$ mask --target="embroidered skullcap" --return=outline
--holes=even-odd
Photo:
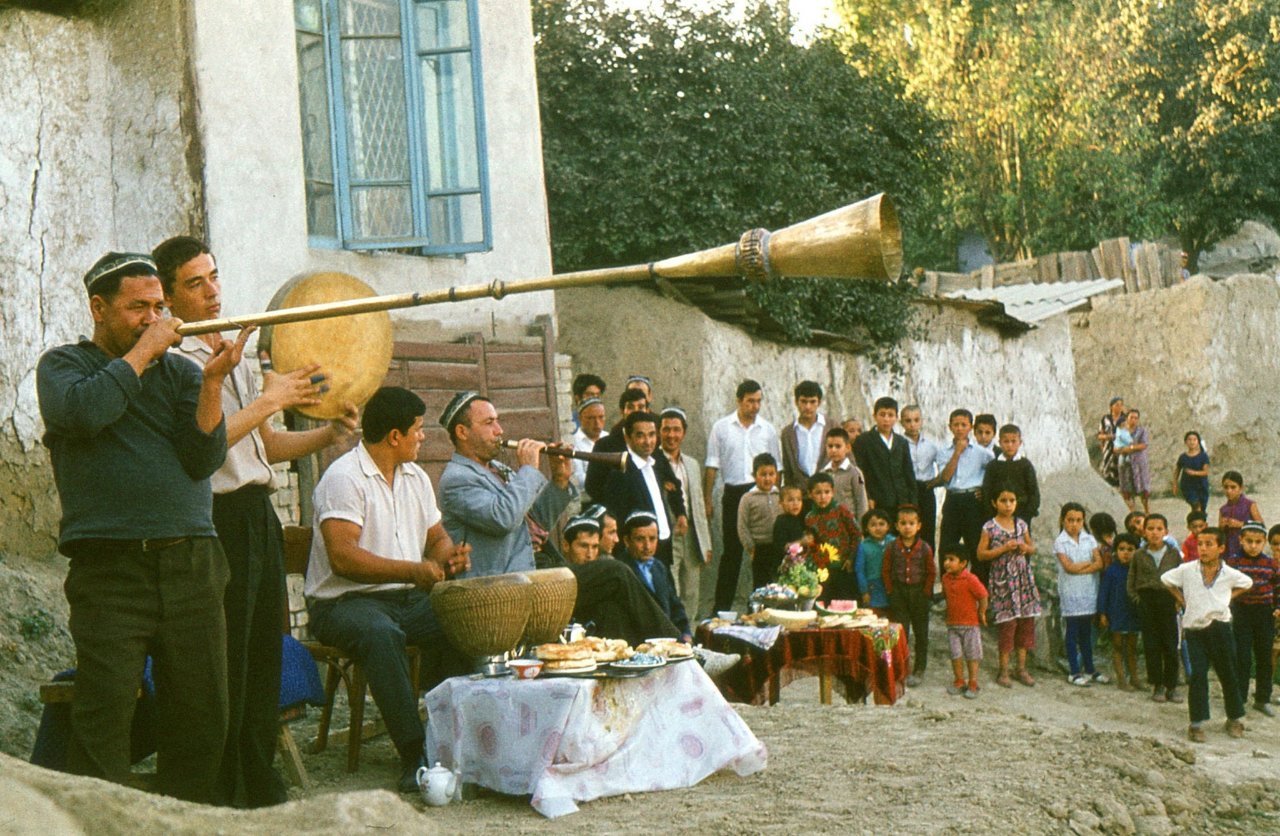
[[[471,403],[483,397],[480,393],[473,391],[458,392],[448,403],[439,418],[439,424],[450,433],[456,424],[460,422],[460,417]]]
[[[603,400],[597,397],[592,397],[584,400],[578,407],[578,413],[580,414],[588,408],[598,404],[603,406]]]
[[[583,510],[580,516],[589,517],[598,521],[601,521],[607,512],[606,506],[596,503],[590,505]]]
[[[594,517],[585,515],[579,515],[570,518],[566,524],[563,531],[563,537],[566,542],[572,541],[576,534],[581,531],[600,532],[602,528],[600,521]]]
[[[647,376],[635,374],[627,377],[623,387],[628,386],[634,382],[641,382],[652,389],[652,380]]]
[[[86,289],[91,297],[94,293],[94,287],[105,279],[115,276],[159,276],[155,263],[149,255],[138,253],[109,252],[97,261],[85,275],[83,281]]]
[[[628,533],[636,528],[651,525],[657,525],[657,519],[653,512],[642,510],[638,510],[633,512],[627,516],[623,525],[623,532]]]
[[[1245,532],[1257,532],[1261,534],[1265,537],[1267,534],[1267,529],[1264,523],[1256,520],[1249,520],[1241,528],[1241,535]]]
[[[688,417],[686,412],[681,408],[677,406],[667,406],[661,410],[660,418],[673,417],[678,417],[687,424],[688,422]]]

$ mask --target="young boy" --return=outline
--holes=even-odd
[[[858,588],[854,568],[854,562],[861,537],[861,532],[849,508],[835,500],[833,479],[829,473],[820,472],[811,477],[809,495],[812,505],[805,518],[806,531],[813,539],[814,547],[828,542],[835,547],[839,555],[839,564],[832,564],[829,568],[829,577],[824,586],[821,598],[824,602],[835,599],[846,600],[858,600]]]
[[[936,461],[940,473],[931,484],[935,487],[941,485],[947,489],[942,511],[941,542],[948,544],[962,543],[971,549],[977,549],[983,524],[993,516],[990,508],[983,506],[979,499],[985,471],[994,456],[971,437],[973,414],[966,409],[956,409],[949,415],[949,428],[953,436],[950,445],[939,450]],[[973,568],[979,579],[984,581],[990,567],[988,562],[979,561]]]
[[[954,681],[946,690],[952,696],[961,694],[968,699],[976,699],[979,692],[977,677],[982,653],[982,644],[979,625],[985,626],[988,597],[987,590],[968,568],[970,561],[967,549],[961,545],[944,548],[942,585],[947,607],[947,628]],[[967,684],[964,676],[967,665]]]
[[[905,626],[909,635],[914,634],[914,659],[912,673],[906,679],[907,687],[918,687],[927,667],[929,614],[935,573],[935,567],[932,549],[919,538],[920,525],[919,510],[913,505],[902,505],[897,508],[896,519],[897,539],[886,546],[882,570],[882,577],[889,600],[893,620]]]
[[[997,486],[1012,488],[1017,498],[1017,517],[1023,519],[1030,530],[1034,518],[1039,515],[1040,495],[1036,472],[1032,464],[1020,451],[1022,441],[1020,428],[1013,424],[1006,424],[999,429],[999,455],[986,466],[981,492],[984,504],[994,501]],[[975,441],[977,435],[975,422]]]
[[[993,414],[983,413],[975,417],[973,423],[973,435],[975,443],[994,455],[997,453],[996,442],[996,435],[997,421]]]
[[[780,490],[780,512],[774,522],[771,540],[779,555],[779,564],[787,545],[804,539],[806,532],[804,517],[804,492],[799,486],[789,485]],[[774,576],[778,566],[773,566]]]
[[[1137,538],[1127,532],[1114,537],[1114,560],[1104,569],[1099,586],[1097,610],[1101,627],[1110,631],[1113,663],[1117,686],[1122,691],[1135,691],[1140,685],[1137,669],[1137,637],[1140,630],[1139,616],[1126,590],[1130,564],[1138,548]]]
[[[1190,562],[1198,560],[1197,540],[1198,534],[1208,526],[1207,515],[1202,511],[1193,510],[1186,515],[1186,523],[1189,533],[1182,545],[1182,562]]]
[[[929,484],[937,475],[937,444],[922,434],[922,408],[913,404],[903,408],[901,412],[901,425],[909,446],[916,483],[916,496],[915,503],[921,510],[921,538],[932,548],[936,548],[936,532],[937,508],[934,488]]]
[[[1231,617],[1235,648],[1236,669],[1242,702],[1247,702],[1251,667],[1256,671],[1256,684],[1254,690],[1254,709],[1269,717],[1276,715],[1270,704],[1273,682],[1272,646],[1275,636],[1275,614],[1280,611],[1280,570],[1271,555],[1266,553],[1267,531],[1262,522],[1249,521],[1239,530],[1240,555],[1226,555],[1226,564],[1251,578],[1252,586],[1231,602]]]
[[[884,396],[876,399],[873,407],[874,427],[873,431],[860,433],[852,443],[854,459],[866,478],[866,488],[869,504],[891,514],[900,504],[913,504],[916,496],[914,469],[907,440],[893,430],[898,420],[898,402],[892,397]]]
[[[780,512],[780,496],[777,486],[778,475],[776,459],[770,453],[762,453],[753,458],[753,476],[755,484],[740,500],[737,518],[738,535],[751,562],[754,588],[758,588],[769,582],[765,579],[781,560],[781,550],[773,548],[772,534],[775,520]]]
[[[1197,537],[1198,562],[1181,564],[1161,574],[1160,580],[1170,591],[1183,613],[1183,638],[1191,658],[1188,738],[1194,742],[1205,742],[1205,734],[1201,724],[1210,718],[1208,668],[1212,665],[1222,687],[1227,719],[1225,730],[1233,739],[1244,735],[1244,705],[1236,672],[1231,622],[1232,614],[1231,602],[1253,586],[1250,577],[1222,562],[1225,540],[1222,529],[1207,526]],[[1159,515],[1149,515],[1148,529],[1152,518]]]
[[[622,527],[622,540],[627,553],[621,560],[633,570],[661,610],[679,630],[681,641],[691,642],[691,629],[689,619],[677,593],[674,580],[669,569],[659,560],[654,559],[658,548],[658,521],[655,515],[647,510],[633,511],[625,520]]]
[[[1152,700],[1159,703],[1168,702],[1181,703],[1183,698],[1177,690],[1178,652],[1177,612],[1174,601],[1161,580],[1164,574],[1181,563],[1178,551],[1166,543],[1167,521],[1162,514],[1150,514],[1145,519],[1144,531],[1146,544],[1136,552],[1130,565],[1126,588],[1129,597],[1137,606],[1141,623],[1141,631],[1148,676],[1153,688]]]
[[[836,500],[847,507],[854,515],[855,519],[860,519],[868,509],[868,500],[864,475],[851,458],[852,448],[848,433],[842,427],[834,427],[827,432],[825,440],[827,463],[819,470],[832,476]]]

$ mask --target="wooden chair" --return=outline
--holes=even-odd
[[[305,600],[301,595],[291,594],[289,620],[292,632],[316,661],[326,667],[325,702],[312,752],[323,752],[329,743],[332,712],[339,681],[345,685],[349,703],[350,721],[346,735],[348,772],[357,772],[359,764],[360,746],[364,739],[375,736],[386,729],[381,723],[365,725],[364,711],[367,682],[363,666],[343,650],[317,642],[310,636]],[[284,527],[285,570],[288,575],[305,575],[309,558],[312,536],[312,528],[291,525]],[[419,649],[409,644],[406,648],[410,669],[410,679],[417,690],[421,660]]]

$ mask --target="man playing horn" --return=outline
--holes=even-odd
[[[447,642],[431,609],[428,593],[435,583],[470,569],[470,544],[455,544],[444,528],[428,475],[415,463],[422,440],[425,405],[413,392],[397,387],[383,387],[372,396],[363,413],[361,443],[329,465],[314,492],[314,531],[306,581],[312,632],[318,640],[346,651],[363,664],[371,693],[400,757],[399,791],[416,792],[415,774],[422,761],[425,732],[417,711],[415,683],[411,683],[405,648],[408,642],[420,646],[428,662],[426,669],[437,677],[465,672],[465,663]]]
[[[497,461],[503,433],[494,404],[474,391],[456,394],[440,416],[440,424],[448,431],[456,449],[440,480],[440,503],[446,529],[452,538],[474,545],[476,557],[471,570],[473,577],[534,570],[535,562],[527,517],[533,503],[548,481],[537,469],[537,456],[545,444],[527,439],[520,441],[516,453],[520,468],[514,471]],[[577,578],[578,592],[574,615],[579,622],[595,621],[597,635],[638,643],[649,637],[680,635],[630,569],[615,560],[597,560],[569,566]]]
[[[164,298],[155,263],[146,254],[108,253],[83,277],[94,325],[92,338],[50,349],[39,360],[35,374],[39,405],[62,509],[59,550],[71,559],[65,585],[78,666],[68,756],[69,771],[130,785],[130,727],[147,654],[153,657],[160,723],[157,728],[157,784],[161,793],[204,804],[212,800],[227,729],[226,640],[222,601],[227,578],[226,562],[212,522],[210,476],[223,463],[227,442],[220,394],[224,379],[239,362],[248,331],[234,343],[218,340],[202,368],[167,352],[178,340],[179,319],[164,318]]]
[[[270,496],[275,489],[271,463],[299,458],[330,445],[348,441],[356,427],[356,409],[348,404],[346,416],[319,429],[289,433],[272,428],[270,417],[287,408],[317,404],[322,379],[317,366],[304,367],[288,374],[266,375],[263,392],[259,392],[248,358],[243,358],[223,380],[222,397],[228,448],[225,463],[212,475],[213,519],[230,571],[224,602],[227,632],[229,718],[227,739],[215,799],[216,803],[254,808],[288,801],[284,783],[272,765],[278,736],[281,669],[280,615],[286,598],[282,530]],[[152,250],[168,306],[180,320],[193,321],[216,318],[221,312],[221,278],[212,253],[204,243],[187,235],[168,239]],[[184,337],[175,351],[200,366],[206,363],[221,339],[215,334]]]

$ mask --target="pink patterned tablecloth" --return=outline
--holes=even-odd
[[[761,770],[767,765],[767,751],[695,661],[667,666],[642,678],[609,680],[540,677],[535,680],[450,678],[424,697],[428,712],[427,759],[461,771],[462,780],[507,794],[532,796],[532,807],[550,819],[577,811],[577,802],[626,793],[690,787],[719,770],[729,768],[743,777]]]

